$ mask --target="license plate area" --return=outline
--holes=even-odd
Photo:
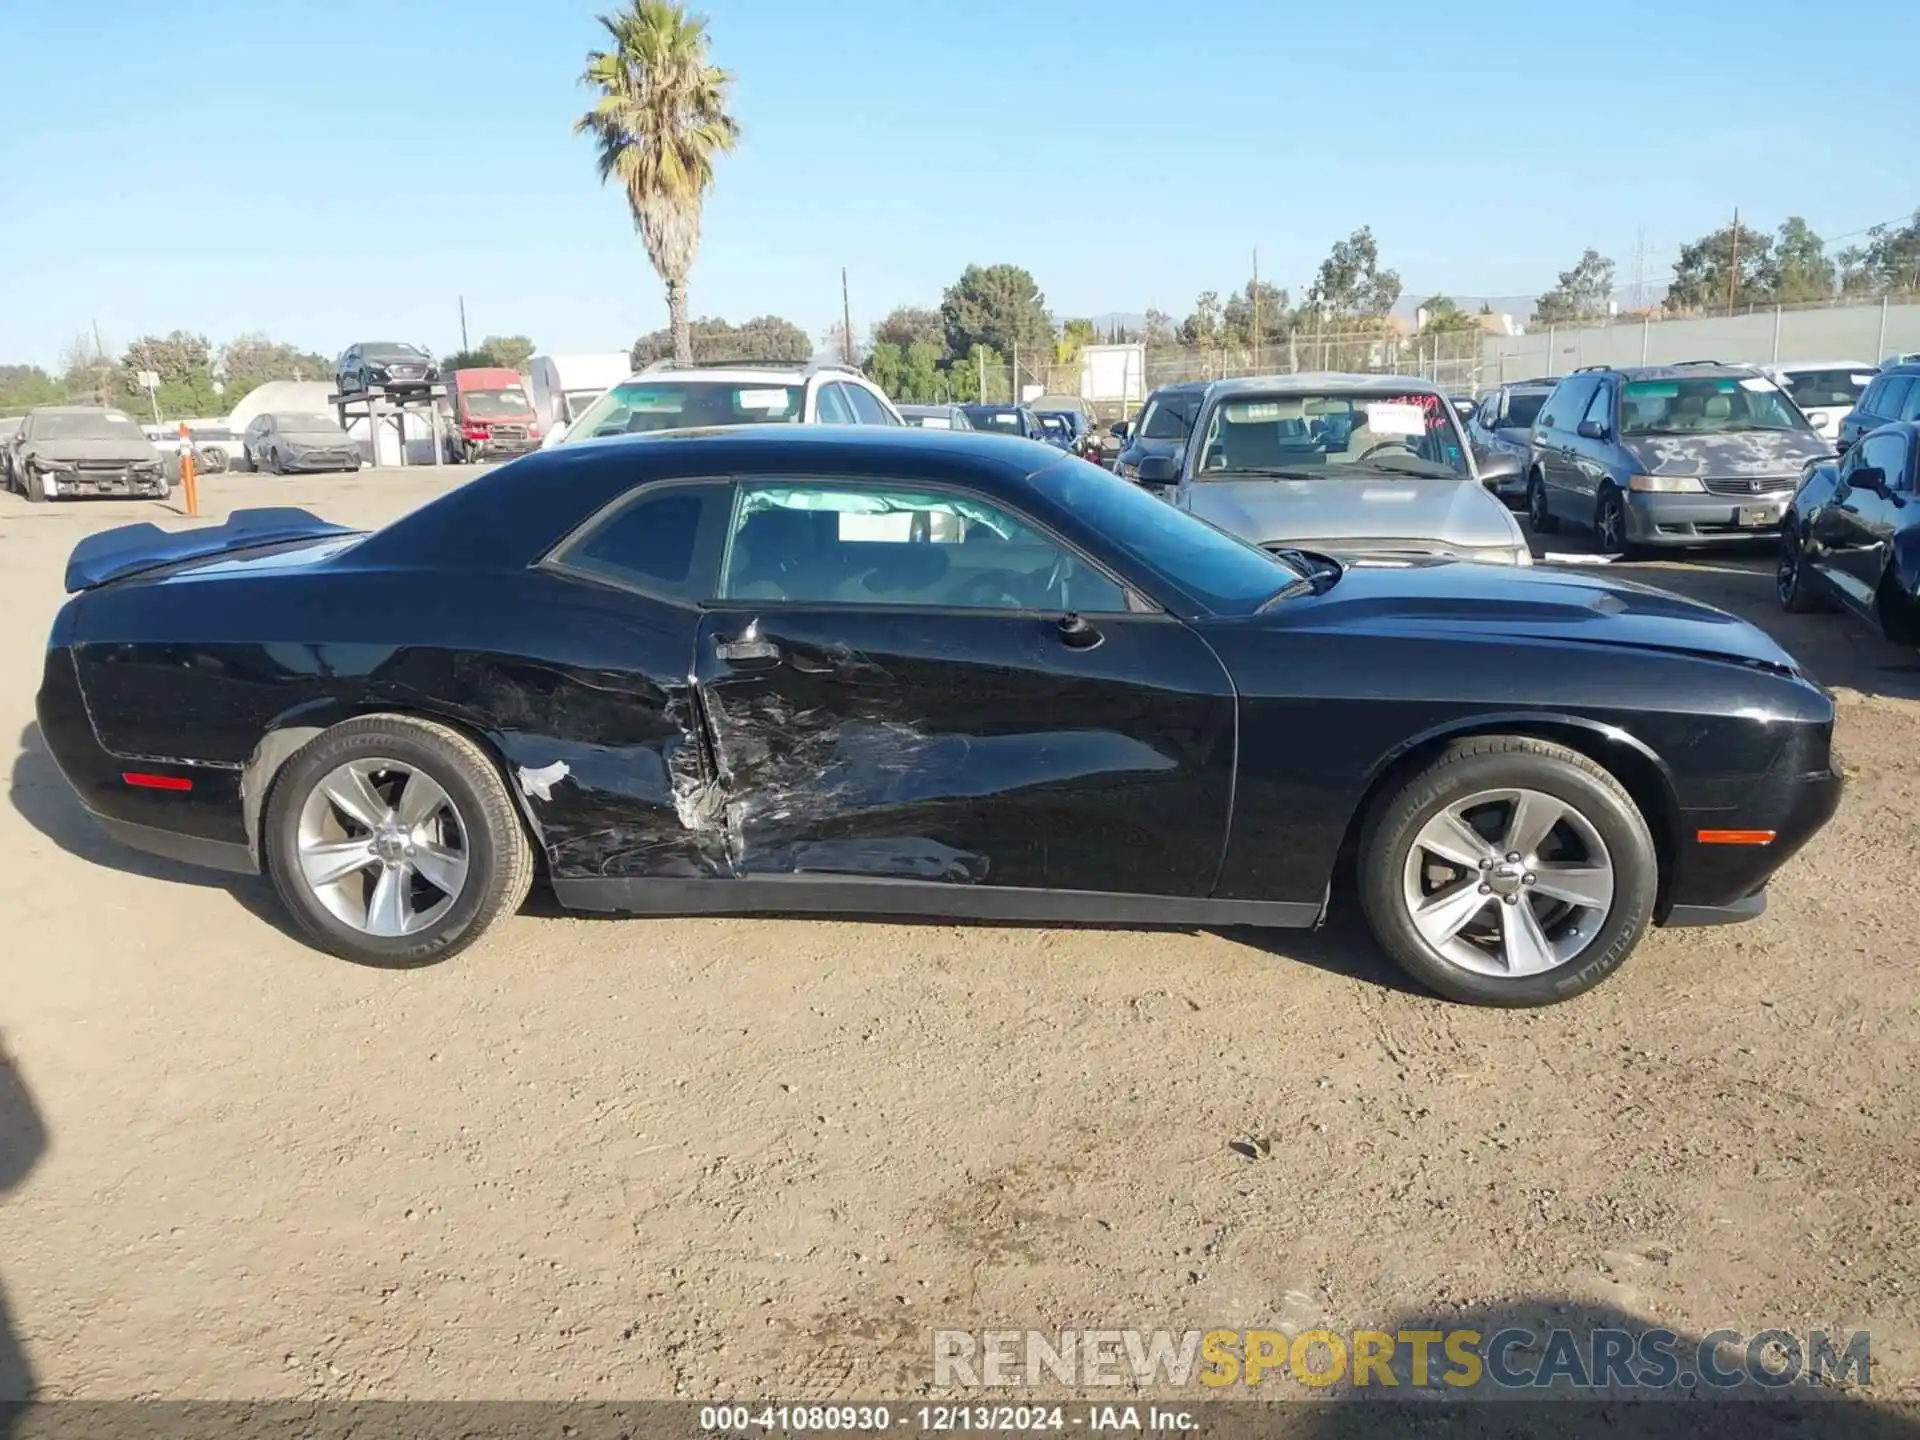
[[[1736,512],[1736,523],[1743,528],[1755,528],[1778,524],[1781,516],[1781,507],[1778,503],[1739,507]]]

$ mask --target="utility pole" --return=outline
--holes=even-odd
[[[96,403],[105,407],[109,398],[106,382],[106,377],[109,367],[97,320],[93,320],[92,329],[95,345],[94,364]]]
[[[1253,370],[1255,374],[1260,373],[1261,321],[1257,246],[1253,248],[1252,255],[1252,280],[1250,290],[1252,333],[1252,348]]]
[[[469,345],[467,321],[464,303],[464,296],[458,296],[461,340],[461,349],[463,353],[469,350]]]
[[[1734,312],[1737,285],[1740,250],[1740,231],[1739,212],[1737,206],[1734,211],[1731,233],[1731,261],[1729,269],[1727,313],[1730,317]]]
[[[854,337],[851,326],[849,293],[847,271],[843,265],[842,274],[843,308],[843,358],[848,365],[853,365],[855,361]]]

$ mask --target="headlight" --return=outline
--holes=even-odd
[[[1704,486],[1697,476],[1656,476],[1635,474],[1629,477],[1628,487],[1630,491],[1644,493],[1676,494],[1683,493],[1704,493]]]
[[[1122,462],[1116,464],[1115,471],[1117,477],[1125,479],[1137,479],[1138,473],[1138,467],[1130,463]]]
[[[74,463],[50,458],[43,458],[35,455],[25,457],[25,462],[44,472],[53,473],[72,472],[75,468]]]

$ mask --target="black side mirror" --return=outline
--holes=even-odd
[[[1179,463],[1172,456],[1148,456],[1139,461],[1137,477],[1139,484],[1155,486],[1171,486],[1177,484],[1179,477]]]
[[[1119,439],[1126,440],[1130,427],[1129,421],[1121,420],[1113,423],[1110,427],[1110,433]]]
[[[1885,498],[1889,493],[1885,471],[1881,467],[1863,466],[1855,469],[1848,478],[1848,483],[1852,488],[1866,490]]]
[[[1606,426],[1601,422],[1589,420],[1582,420],[1577,427],[1577,433],[1580,437],[1595,440],[1605,440],[1607,436]]]
[[[1489,489],[1497,489],[1506,480],[1517,478],[1521,472],[1521,463],[1518,457],[1508,453],[1501,453],[1490,456],[1478,466],[1482,483]]]

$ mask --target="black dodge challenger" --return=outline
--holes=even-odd
[[[488,473],[373,534],[348,532],[295,509],[241,512],[217,529],[169,533],[142,524],[96,535],[74,551],[37,704],[46,741],[86,806],[120,840],[188,861],[267,875],[317,944],[360,962],[411,965],[452,954],[521,902],[538,870],[568,908],[649,914],[771,911],[1195,925],[1313,926],[1345,872],[1381,944],[1431,988],[1466,1001],[1529,1006],[1578,994],[1620,966],[1651,924],[1707,923],[1760,913],[1767,878],[1829,818],[1839,798],[1829,698],[1770,639],[1739,619],[1658,591],[1593,576],[1444,562],[1359,565],[1246,545],[1080,460],[1023,439],[876,428],[760,427],[615,439],[544,451]]]

